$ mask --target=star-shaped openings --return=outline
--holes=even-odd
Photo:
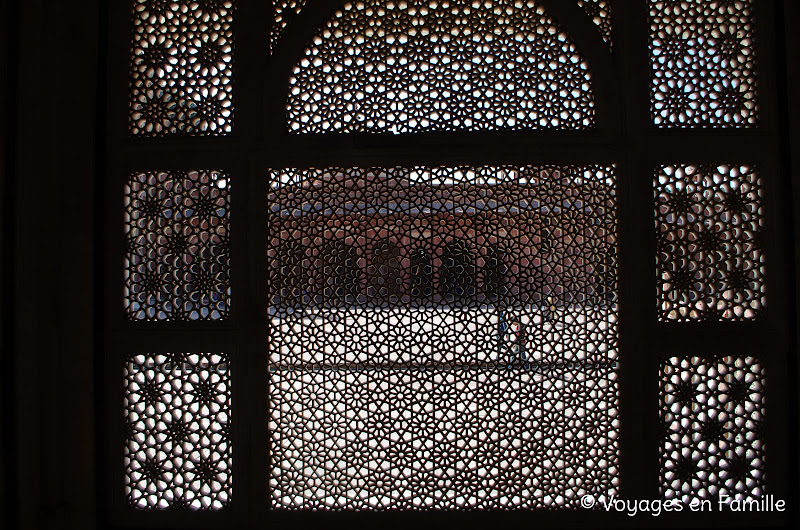
[[[759,318],[766,303],[764,279],[765,259],[762,242],[762,187],[757,169],[751,166],[711,165],[667,165],[657,169],[655,177],[655,223],[657,243],[657,272],[660,321],[695,321],[754,320]]]
[[[486,167],[428,167],[292,169],[274,170],[270,175],[269,310],[275,332],[271,335],[273,360],[291,364],[324,363],[435,361],[440,362],[505,362],[534,350],[540,361],[555,362],[574,358],[604,360],[616,346],[617,255],[613,167]]]
[[[269,46],[270,52],[272,52],[280,39],[287,25],[292,18],[302,10],[306,3],[306,0],[275,0],[273,3],[273,22],[270,33]]]
[[[232,81],[233,69],[233,24],[234,2],[230,0],[177,1],[155,0],[133,0],[132,10],[133,30],[131,45],[129,119],[129,133],[136,136],[192,135],[197,136],[222,135],[231,132],[233,116]]]
[[[611,0],[577,0],[577,4],[585,11],[587,15],[598,28],[604,40],[608,45],[610,49],[613,44],[612,33]]]
[[[617,250],[614,167],[590,166],[418,167],[276,169],[269,173],[269,285],[272,469],[271,486],[273,506],[296,509],[471,508],[572,507],[585,492],[600,497],[617,492]]]
[[[159,171],[132,173],[126,186],[125,263],[125,307],[128,317],[133,320],[217,320],[227,318],[230,306],[229,255],[230,178],[221,171]]]
[[[650,20],[651,92],[651,113],[656,126],[666,128],[714,127],[725,128],[755,127],[758,120],[757,86],[752,0],[736,0],[728,2],[717,2],[706,0],[649,0]]]
[[[587,129],[595,127],[595,107],[590,67],[564,29],[533,0],[486,0],[478,3],[471,0],[411,0],[405,1],[369,0],[346,3],[319,29],[292,72],[286,108],[290,133],[362,132],[403,133],[430,131],[549,129]]]
[[[225,354],[131,354],[125,362],[125,426],[123,434],[125,439],[125,494],[131,506],[143,509],[191,510],[212,510],[229,509],[232,488],[231,465],[230,414],[231,402],[229,362]]]
[[[711,355],[706,357],[673,357],[662,363],[660,387],[660,410],[663,429],[660,445],[661,455],[661,494],[668,499],[679,499],[685,502],[698,498],[714,498],[723,494],[733,498],[753,498],[764,494],[764,370],[753,357]]]
[[[566,367],[539,371],[517,369],[465,367],[445,370],[430,368],[395,370],[389,368],[300,371],[276,367],[271,370],[271,466],[270,489],[274,508],[331,510],[352,509],[492,509],[578,507],[581,496],[588,494],[604,499],[619,492],[618,420],[616,370],[604,370],[592,374]]]

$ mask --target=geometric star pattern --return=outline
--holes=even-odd
[[[577,0],[578,4],[599,28],[605,42],[611,47],[612,43],[611,0]],[[272,28],[270,42],[270,51],[274,49],[284,30],[288,23],[289,17],[285,14],[291,11],[298,15],[306,3],[306,0],[276,0],[273,4],[273,18],[274,22]]]
[[[129,319],[138,321],[169,320],[219,320],[227,318],[230,306],[230,253],[229,230],[230,208],[230,179],[222,171],[156,171],[131,173],[125,191],[125,278],[124,305]]]
[[[168,354],[133,354],[128,356],[125,366],[125,452],[125,494],[131,506],[145,509],[192,510],[211,510],[230,509],[232,451],[230,437],[231,388],[227,355],[213,353],[172,353]]]
[[[665,361],[661,366],[660,406],[663,434],[660,444],[661,456],[661,495],[667,499],[679,499],[687,503],[697,498],[712,499],[724,494],[731,498],[745,499],[759,497],[764,494],[764,375],[762,367],[753,357],[721,355],[702,357],[674,357]]]
[[[766,301],[764,277],[765,264],[762,229],[762,190],[758,170],[752,166],[714,165],[690,165],[662,165],[655,174],[655,223],[657,242],[657,258],[659,319],[663,321],[690,321],[755,320],[760,317]]]
[[[582,494],[605,498],[618,492],[618,438],[617,382],[615,370],[531,369],[477,366],[460,368],[300,370],[272,369],[271,470],[272,507],[281,509],[428,509],[577,507]]]
[[[134,136],[156,136],[179,135],[206,136],[224,135],[231,132],[233,115],[232,83],[234,2],[225,0],[180,1],[162,0],[133,0],[129,113],[129,133]]]
[[[649,0],[650,24],[650,52],[652,72],[651,113],[655,125],[664,128],[692,128],[696,127],[741,128],[756,126],[758,118],[757,87],[752,0]]]
[[[611,49],[612,46],[612,29],[611,0],[577,0],[578,6],[582,8],[601,32],[604,40]]]
[[[573,507],[585,493],[604,498],[618,491],[617,316],[616,207],[614,167],[601,166],[428,167],[279,169],[270,172],[269,259],[271,491],[273,508],[334,509]]]
[[[270,35],[269,50],[273,51],[283,32],[287,25],[288,21],[293,15],[291,12],[298,14],[306,4],[306,0],[274,0],[273,5],[273,23]]]
[[[533,0],[450,0],[443,2],[436,0],[366,0],[344,4],[318,31],[297,64],[290,79],[287,106],[289,132],[297,133],[356,132],[404,133],[428,131],[546,129],[588,129],[596,125],[590,68],[564,29]]]

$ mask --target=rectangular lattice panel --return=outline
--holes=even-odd
[[[715,165],[668,165],[658,168],[655,177],[655,211],[656,219],[659,319],[663,321],[697,321],[754,320],[759,318],[766,302],[762,222],[762,187],[757,169],[751,166]]]
[[[764,493],[764,372],[757,360],[748,356],[721,356],[670,358],[662,364],[660,388],[661,401],[660,405],[663,433],[661,444],[661,494],[668,499],[678,499],[688,503],[695,499],[714,499],[722,495],[738,499],[748,499],[760,496]]]
[[[172,353],[168,354],[134,354],[127,357],[124,370],[125,390],[125,495],[133,507],[178,510],[210,510],[229,509],[232,488],[231,465],[230,418],[231,398],[229,360],[227,355],[207,353]]]
[[[613,166],[517,167],[452,167],[287,169],[270,172],[270,260],[271,486],[273,507],[341,509],[515,507],[572,507],[585,494],[603,497],[617,492],[617,291],[615,178]]]
[[[739,128],[756,126],[758,119],[757,86],[757,71],[755,54],[753,8],[752,0],[649,0],[650,25],[651,89],[651,107],[653,122],[659,127],[671,128],[702,127]]]
[[[212,170],[192,171],[156,171],[131,173],[125,188],[125,279],[124,302],[127,315],[132,320],[164,321],[219,320],[228,317],[230,305],[229,255],[230,179],[224,172]]]
[[[286,508],[347,509],[412,508],[508,508],[575,507],[582,496],[589,493],[599,499],[618,492],[618,422],[616,370],[610,366],[591,369],[584,365],[579,369],[544,367],[529,370],[501,367],[393,369],[389,367],[360,370],[277,370],[272,372],[272,474],[273,506]]]
[[[195,135],[202,136],[227,134],[232,130],[233,109],[232,86],[234,1],[226,0],[132,0],[132,34],[130,68],[129,133],[136,136]]]

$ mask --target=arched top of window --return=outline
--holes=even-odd
[[[287,104],[289,130],[296,133],[352,132],[399,133],[431,131],[545,129],[586,129],[595,126],[595,108],[590,68],[565,30],[533,0],[358,0],[345,4],[316,32],[292,73]]]
[[[269,44],[270,52],[275,48],[290,20],[304,8],[307,0],[273,0],[272,25]],[[578,5],[592,21],[609,47],[609,49],[612,45],[611,0],[576,0]]]

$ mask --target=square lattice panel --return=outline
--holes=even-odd
[[[762,189],[758,171],[753,166],[709,165],[669,165],[658,168],[655,178],[655,199],[659,319],[663,321],[729,321],[754,320],[760,317],[766,303],[765,274],[765,259],[763,250]]]
[[[124,370],[125,390],[125,492],[129,503],[134,507],[182,510],[229,509],[232,488],[230,425],[231,399],[229,361],[226,354],[133,354],[127,358]]]
[[[272,507],[329,509],[574,507],[584,493],[603,498],[618,491],[618,454],[616,205],[614,168],[605,166],[452,167],[285,169],[270,172],[270,418]]]
[[[660,388],[661,400],[660,406],[663,429],[661,444],[661,494],[668,499],[679,499],[688,503],[695,499],[714,499],[721,495],[741,499],[758,497],[764,493],[764,372],[757,360],[752,357],[724,356],[670,358],[662,364]]]

